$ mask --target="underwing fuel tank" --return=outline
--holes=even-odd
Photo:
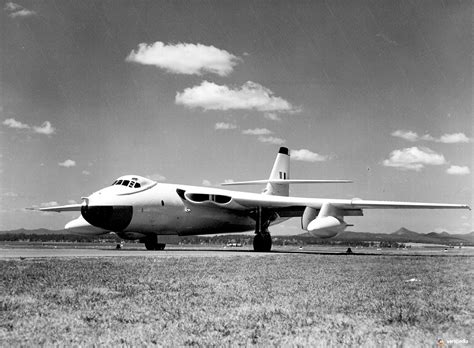
[[[320,210],[312,207],[306,207],[302,217],[302,228],[310,233],[312,236],[320,238],[329,238],[333,237],[344,230],[347,226],[341,216],[337,216],[337,209],[329,204],[324,203]]]

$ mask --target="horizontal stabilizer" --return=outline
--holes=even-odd
[[[241,185],[248,185],[269,184],[267,183],[274,184],[303,184],[314,183],[318,184],[327,183],[351,183],[354,181],[348,180],[321,180],[287,179],[270,179],[268,180],[255,180],[251,181],[231,182],[221,183],[220,185],[224,186]]]

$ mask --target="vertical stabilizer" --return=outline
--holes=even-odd
[[[269,180],[286,180],[290,179],[290,157],[288,148],[284,147],[281,147],[278,153],[276,158],[270,175]],[[289,196],[289,184],[273,183],[268,183],[263,193],[270,195]]]

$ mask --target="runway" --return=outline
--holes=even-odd
[[[353,254],[347,255],[347,247],[337,246],[306,246],[302,248],[294,246],[275,246],[270,254],[251,251],[251,246],[246,246],[239,248],[212,246],[183,246],[173,245],[167,246],[165,250],[159,251],[148,251],[140,245],[126,244],[121,250],[110,244],[104,245],[91,244],[87,245],[75,245],[71,243],[49,243],[45,244],[35,243],[9,243],[0,245],[0,259],[51,258],[92,258],[115,257],[151,257],[155,258],[212,257],[226,258],[233,257],[250,257],[294,255],[323,255],[346,256],[415,256],[442,257],[453,256],[474,257],[474,248],[468,248],[459,249],[431,248],[394,249],[352,248]]]

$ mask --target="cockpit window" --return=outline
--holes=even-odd
[[[110,185],[112,186],[116,184],[117,180],[116,180]]]
[[[113,184],[111,185],[118,185],[125,186],[131,188],[140,188],[141,186],[141,184],[137,182],[138,180],[138,178],[132,178],[132,180],[115,180]]]

